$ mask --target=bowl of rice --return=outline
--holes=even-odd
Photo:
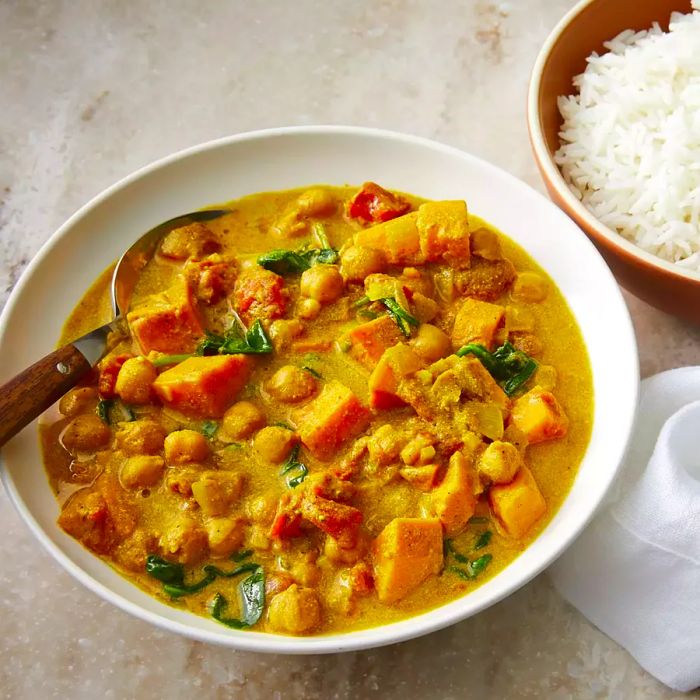
[[[700,323],[700,0],[582,0],[558,23],[544,44],[533,69],[528,96],[528,123],[533,152],[551,198],[589,234],[624,287],[645,301],[669,313]]]

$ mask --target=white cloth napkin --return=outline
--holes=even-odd
[[[561,594],[599,628],[631,653],[641,666],[674,690],[687,691],[700,686],[700,366],[665,372],[643,381],[637,424],[621,474],[608,501],[587,529],[550,570],[555,585]]]

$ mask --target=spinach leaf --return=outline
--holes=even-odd
[[[96,408],[96,412],[99,418],[108,425],[110,425],[115,422],[130,422],[136,419],[135,414],[131,408],[119,400],[115,399],[101,399]]]
[[[361,308],[367,306],[372,302],[367,295],[361,297],[352,303],[352,308]]]
[[[311,267],[311,263],[305,253],[290,250],[280,249],[276,249],[260,255],[257,259],[257,263],[264,268],[282,276],[294,274],[300,274]]]
[[[317,264],[335,264],[339,258],[338,252],[331,246],[322,224],[317,223],[313,225],[313,230],[319,243],[320,248],[303,248],[296,250],[276,249],[260,255],[257,259],[257,264],[282,276],[302,273]]]
[[[227,354],[264,354],[273,352],[273,346],[259,319],[244,333],[235,325],[222,337],[207,331],[205,339],[198,344],[196,355]]]
[[[253,571],[259,568],[258,564],[250,562],[241,565],[228,572],[221,569],[214,565],[204,565],[203,570],[204,576],[198,581],[192,584],[176,583],[165,583],[162,589],[173,598],[177,598],[194,593],[199,592],[219,577],[226,578],[236,577],[247,572]]]
[[[444,553],[445,557],[451,554],[455,560],[461,563],[469,563],[469,558],[462,554],[455,549],[453,541],[450,539],[446,539],[444,542]]]
[[[212,440],[217,431],[219,427],[217,422],[213,421],[204,421],[200,427],[200,431],[207,439]]]
[[[184,580],[184,568],[181,564],[170,562],[154,554],[147,556],[145,570],[148,575],[165,584],[182,585]]]
[[[411,327],[418,327],[420,322],[401,307],[395,299],[391,298],[383,298],[379,300],[385,307],[389,315],[398,326],[404,336],[409,339],[411,333]]]
[[[447,570],[458,575],[461,579],[472,581],[476,579],[485,569],[492,560],[492,555],[488,554],[485,554],[480,557],[472,561],[468,562],[464,568],[454,566],[448,567]]]
[[[225,597],[218,592],[212,602],[211,611],[212,617],[219,622],[234,629],[242,629],[255,625],[262,615],[265,602],[265,579],[262,567],[257,566],[255,571],[241,582],[238,587],[241,603],[241,618],[228,618],[224,617],[227,601]]]
[[[490,542],[494,533],[488,530],[482,533],[477,539],[474,545],[474,551],[477,551],[487,546]]]
[[[531,376],[537,368],[537,362],[525,353],[515,348],[510,342],[506,341],[503,345],[492,352],[488,351],[483,345],[472,343],[465,345],[456,352],[459,357],[474,355],[500,385],[508,396],[514,395]]]
[[[301,446],[297,443],[290,453],[287,459],[282,465],[280,470],[280,474],[286,477],[286,483],[289,488],[294,488],[303,482],[308,473],[308,469],[304,463],[298,461],[298,457]]]

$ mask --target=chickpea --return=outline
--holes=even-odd
[[[332,193],[327,190],[320,188],[311,188],[300,195],[297,200],[297,204],[299,212],[302,216],[309,217],[319,216],[317,217],[327,216],[333,214],[336,208],[336,200]]]
[[[441,330],[435,326],[430,324],[422,324],[419,328],[416,336],[411,342],[414,350],[418,356],[425,361],[432,363],[446,356],[452,352],[452,347],[450,338]]]
[[[111,437],[111,432],[108,426],[95,414],[81,414],[74,418],[67,426],[64,430],[61,436],[61,441],[64,447],[70,452],[77,451],[94,451],[108,443]]]
[[[299,439],[295,433],[285,428],[278,426],[270,426],[264,428],[257,433],[254,439],[254,447],[256,451],[264,460],[274,463],[281,463],[286,459],[294,446],[298,443]]]
[[[366,550],[367,544],[365,540],[360,539],[355,547],[346,549],[341,547],[337,539],[328,536],[325,541],[323,554],[331,561],[337,564],[353,565],[362,557]]]
[[[207,533],[192,519],[188,517],[182,517],[160,537],[159,545],[165,556],[174,556],[180,564],[193,564],[199,562],[206,556],[208,548],[208,540]]]
[[[228,437],[235,440],[248,438],[255,432],[264,426],[266,422],[266,418],[260,409],[253,403],[246,401],[239,401],[229,408],[223,416],[220,432],[223,433],[223,437]]]
[[[343,279],[337,267],[332,265],[318,264],[303,272],[301,276],[300,285],[300,291],[303,296],[313,299],[322,304],[330,303],[338,299],[341,295],[343,291],[344,285]]]
[[[154,420],[138,420],[119,424],[116,434],[117,447],[130,455],[148,455],[160,452],[163,448],[166,433],[164,428]]]
[[[313,320],[318,317],[321,309],[321,303],[315,299],[306,298],[302,297],[297,304],[296,315],[300,318],[306,320]]]
[[[209,447],[203,435],[193,430],[184,429],[170,433],[165,439],[164,445],[165,451],[165,457],[168,464],[184,464],[192,462],[199,462],[203,461],[208,457],[210,452]]]
[[[470,239],[472,254],[487,260],[498,260],[503,258],[500,242],[496,233],[484,228],[480,228],[471,232]]]
[[[508,442],[503,442],[497,440],[488,445],[488,446],[479,459],[477,466],[478,471],[485,476],[493,483],[507,483],[511,482],[522,464],[522,458],[516,446]]]
[[[295,634],[300,634],[311,631],[319,625],[321,620],[321,607],[317,592],[310,588],[301,588],[296,583],[285,590],[272,597],[268,611],[268,620],[271,627],[277,631]]]
[[[548,291],[548,282],[535,272],[520,272],[517,276],[512,288],[511,295],[514,300],[525,302],[541,302],[547,297]]]
[[[350,246],[341,254],[341,265],[340,270],[343,277],[346,281],[355,282],[363,282],[368,275],[378,273],[384,272],[387,266],[386,258],[382,251],[358,246]]]
[[[227,557],[242,546],[244,538],[244,533],[243,522],[239,519],[223,517],[219,517],[208,520],[205,524],[205,530],[207,534],[210,552],[213,557]]]
[[[316,391],[318,382],[310,373],[298,367],[291,365],[286,365],[278,370],[266,384],[267,391],[276,399],[282,402],[289,403],[294,403],[306,399]]]
[[[98,397],[96,389],[89,387],[81,387],[70,391],[62,397],[59,403],[59,409],[60,413],[67,417],[74,417],[81,413],[87,413],[94,410],[98,401]]]
[[[115,391],[126,403],[140,405],[150,403],[152,396],[152,385],[157,377],[157,371],[151,362],[144,357],[136,357],[126,360],[120,369],[116,380]]]
[[[164,473],[165,465],[163,458],[159,456],[140,455],[130,457],[125,461],[121,468],[119,475],[120,481],[123,487],[127,489],[136,489],[143,488],[155,485],[160,479]]]
[[[303,324],[297,319],[277,319],[270,324],[269,333],[271,339],[277,351],[284,349],[292,340],[300,336],[304,330]]]

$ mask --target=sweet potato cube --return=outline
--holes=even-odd
[[[533,444],[563,437],[567,434],[569,421],[564,411],[554,395],[540,386],[536,386],[517,400],[512,408],[511,417],[511,424],[527,436],[529,444]]]
[[[326,383],[319,395],[306,405],[296,411],[294,417],[302,443],[316,457],[321,460],[327,460],[334,456],[337,449],[346,441],[354,437],[364,430],[370,419],[369,410],[362,404],[351,390],[336,380]]]
[[[127,320],[133,335],[138,343],[142,354],[146,355],[153,350],[169,354],[193,352],[205,332],[198,316],[191,288],[187,281],[181,278],[164,292],[149,296],[127,314]]]
[[[504,318],[505,310],[502,306],[469,298],[463,302],[456,316],[452,333],[453,348],[458,349],[467,343],[474,343],[481,344],[490,349],[493,344],[494,334]]]
[[[358,326],[348,333],[351,344],[351,355],[362,364],[369,368],[373,368],[382,356],[386,349],[392,347],[404,339],[396,323],[388,316],[381,316]]]
[[[466,526],[469,519],[473,516],[476,506],[476,498],[474,494],[474,476],[463,454],[456,451],[451,457],[445,477],[440,485],[430,493],[430,512],[439,520],[447,535],[452,536],[458,534]]]
[[[490,503],[494,513],[508,535],[517,539],[524,537],[535,523],[541,518],[546,509],[546,503],[531,472],[526,466],[522,466],[511,483],[492,486],[489,492]]]
[[[465,201],[440,201],[423,203],[419,208],[416,223],[419,234],[421,251],[426,261],[431,262],[442,259],[458,268],[464,268],[469,267],[470,259],[470,238],[468,213]]]
[[[212,418],[221,417],[248,380],[252,367],[252,360],[248,356],[239,354],[196,357],[189,358],[159,375],[153,385],[155,392],[163,403],[187,415],[204,418]]]
[[[413,212],[359,231],[354,236],[354,244],[361,247],[381,250],[389,263],[406,265],[419,264],[425,262],[425,258],[421,251],[419,233],[416,223],[418,212]]]
[[[404,344],[398,344],[385,351],[369,377],[368,384],[370,395],[370,404],[372,408],[386,409],[403,406],[405,402],[397,396],[397,392],[400,380],[416,372],[423,366],[419,357],[411,348]]]
[[[440,571],[443,561],[443,540],[441,522],[436,518],[395,518],[384,529],[375,540],[372,546],[372,552],[376,589],[379,600],[384,603],[393,603],[403,598],[419,586],[424,580]]]

